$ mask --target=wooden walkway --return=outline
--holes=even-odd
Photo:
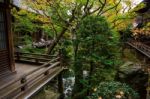
[[[150,58],[150,46],[147,45],[141,42],[133,41],[129,42],[127,42],[127,44],[134,48],[149,58]]]
[[[58,75],[62,70],[63,72],[63,68],[60,63],[60,59],[59,57],[55,57],[53,58],[46,62],[41,65],[28,64],[22,63],[16,63],[16,73],[12,75],[5,77],[1,78],[0,81],[0,99],[26,99],[33,95],[36,92],[47,83],[52,79]],[[34,58],[35,59],[35,56],[33,59],[33,57],[23,57],[23,61],[24,59],[27,58],[29,62],[30,58],[32,63]],[[37,57],[35,62],[42,62],[40,61],[42,60],[38,58],[39,60],[37,61]],[[20,56],[19,55],[19,59],[22,59]],[[44,61],[46,61],[45,59]]]
[[[7,83],[15,80],[16,79],[17,79],[25,74],[26,74],[32,71],[37,68],[38,68],[38,65],[34,65],[19,63],[15,63],[16,71],[16,73],[12,75],[7,76],[7,78],[5,77],[0,79],[0,86],[1,84],[0,89],[1,87],[1,86],[6,84]]]

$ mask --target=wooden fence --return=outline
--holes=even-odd
[[[42,63],[40,64],[47,62],[56,57],[58,56],[56,55],[50,55],[42,54],[28,53],[19,52],[15,52],[15,60],[17,61],[26,62],[30,62],[39,64]]]
[[[17,79],[16,79],[12,81],[8,81],[8,83],[2,86],[0,86],[0,99],[3,98],[1,99],[6,98],[8,99],[12,97],[15,98],[19,97],[20,95],[24,93],[29,89],[31,88],[36,84],[43,79],[43,80],[47,77],[55,76],[53,75],[60,71],[57,70],[59,69],[54,69],[60,67],[61,67],[61,63],[60,59],[62,59],[58,56],[50,55],[31,54],[27,53],[21,53],[17,52],[16,55],[16,60],[18,60],[34,62],[38,63],[45,62],[45,63],[32,71],[31,71],[26,74],[25,74]],[[33,61],[34,60],[36,61]]]

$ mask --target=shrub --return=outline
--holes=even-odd
[[[130,87],[124,83],[116,82],[112,81],[114,82],[101,82],[98,86],[98,87],[93,89],[93,93],[90,97],[89,95],[89,99],[139,99],[139,97],[138,93],[137,93]]]

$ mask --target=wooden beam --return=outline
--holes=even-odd
[[[14,55],[14,51],[13,47],[14,49],[13,44],[13,35],[11,29],[11,12],[10,14],[11,10],[9,6],[9,0],[6,0],[7,6],[8,6],[6,10],[6,29],[8,42],[8,46],[9,54],[10,68],[12,72],[15,72],[15,66]]]

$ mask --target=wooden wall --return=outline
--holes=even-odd
[[[4,75],[8,73],[15,72],[14,58],[13,55],[14,57],[13,52],[13,42],[12,38],[11,25],[11,20],[10,7],[9,0],[4,0],[4,3],[0,3],[0,12],[3,17],[1,18],[4,18],[2,22],[1,21],[1,27],[3,27],[2,25],[4,25],[4,30],[2,31],[1,32],[1,42],[3,42],[4,47],[1,47],[0,50],[0,75],[1,75],[5,74]],[[1,44],[2,46],[2,43]]]

